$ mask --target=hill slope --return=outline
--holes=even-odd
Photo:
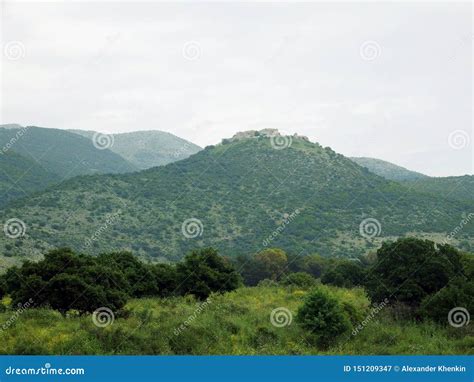
[[[0,155],[0,206],[19,197],[23,197],[44,189],[60,180],[58,176],[47,171],[37,163],[14,152],[8,151]]]
[[[411,190],[434,195],[441,197],[462,201],[469,201],[474,202],[474,175],[464,175],[466,176],[448,177],[430,177],[421,179],[414,181],[405,181],[403,184]]]
[[[428,176],[414,171],[409,170],[405,168],[383,160],[373,158],[359,157],[351,157],[350,159],[359,165],[366,168],[370,171],[389,180],[400,181],[421,179],[428,178]]]
[[[120,155],[131,163],[138,169],[147,169],[152,167],[164,165],[179,160],[184,159],[201,150],[199,146],[176,136],[170,133],[159,131],[137,131],[135,132],[117,134],[113,134],[114,142],[110,149],[114,152]],[[88,138],[92,139],[95,133],[94,131],[70,130],[73,132]]]
[[[254,252],[269,246],[280,247],[294,253],[319,252],[324,255],[355,255],[377,245],[377,239],[368,240],[360,234],[361,223],[370,217],[380,222],[379,237],[392,237],[413,232],[435,234],[442,238],[458,225],[464,213],[472,211],[473,204],[451,201],[409,191],[400,184],[383,179],[333,151],[298,137],[293,137],[291,147],[275,149],[272,140],[265,136],[251,138],[227,140],[222,144],[205,149],[187,159],[137,173],[74,178],[48,191],[29,199],[26,205],[12,205],[0,217],[3,221],[15,217],[23,220],[28,228],[26,234],[11,254],[36,254],[53,246],[68,246],[91,254],[116,249],[129,249],[138,254],[177,260],[192,248],[212,245],[230,255]],[[472,220],[460,234],[472,237],[474,229]],[[0,235],[0,252],[9,241]],[[370,232],[370,224],[362,225]]]
[[[56,174],[62,179],[80,175],[103,173],[120,173],[133,171],[134,167],[123,158],[107,149],[99,151],[88,139],[64,130],[44,128],[30,126],[19,128],[0,128],[0,147],[2,152],[13,151],[41,165],[46,171]]]

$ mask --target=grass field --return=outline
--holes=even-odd
[[[8,306],[0,315],[0,354],[207,354],[211,355],[296,354],[474,354],[474,336],[472,325],[462,328],[443,327],[432,323],[394,319],[390,308],[384,308],[373,315],[363,289],[345,289],[318,285],[318,288],[326,288],[343,303],[351,306],[354,327],[365,320],[363,327],[356,333],[348,333],[328,348],[317,347],[311,334],[301,328],[295,320],[297,310],[302,304],[307,291],[277,286],[264,286],[245,288],[221,295],[213,295],[203,304],[189,297],[160,298],[131,300],[122,311],[116,314],[112,323],[108,316],[105,327],[100,327],[93,323],[92,315],[78,315],[72,312],[64,316],[54,310],[30,308],[20,311]],[[284,307],[283,314],[272,323],[272,310]],[[3,299],[3,305],[8,305],[8,299]]]

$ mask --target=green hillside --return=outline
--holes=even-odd
[[[291,147],[276,150],[270,138],[258,135],[253,138],[226,140],[224,144],[209,147],[184,160],[136,173],[75,178],[17,205],[12,205],[0,215],[3,221],[13,217],[22,219],[28,228],[27,234],[12,246],[6,237],[0,237],[0,251],[13,256],[35,256],[52,247],[69,246],[79,251],[94,253],[116,249],[128,249],[142,256],[151,256],[156,259],[178,259],[191,249],[202,246],[214,246],[227,255],[253,253],[267,246],[282,248],[292,253],[350,256],[375,248],[381,240],[411,233],[441,240],[458,225],[465,213],[473,210],[473,203],[451,201],[410,191],[398,183],[383,179],[333,151],[299,137],[293,137]],[[473,237],[474,224],[471,220],[457,236],[455,240]],[[380,223],[368,227],[369,237],[360,235],[361,223],[370,217]],[[376,237],[371,238],[370,228],[375,228]]]
[[[0,148],[1,152],[12,151],[38,163],[47,171],[56,174],[62,179],[80,175],[103,173],[120,173],[132,171],[136,169],[123,158],[107,149],[99,150],[88,139],[64,130],[44,128],[30,126],[19,128],[0,128]]]
[[[474,201],[474,175],[464,175],[466,176],[450,177],[433,177],[425,178],[415,181],[408,181],[404,182],[404,185],[411,190],[434,195],[441,197],[463,201]]]
[[[407,169],[389,162],[378,159],[373,158],[359,157],[351,157],[350,159],[359,165],[366,168],[370,171],[389,180],[400,181],[411,180],[424,179],[429,177],[425,175],[414,171],[412,171]]]
[[[49,186],[59,181],[59,177],[47,171],[36,162],[22,156],[13,152],[8,151],[0,155],[0,206],[1,206],[19,197],[23,197],[44,189]]]
[[[179,160],[184,159],[201,150],[199,146],[178,137],[170,133],[159,131],[137,131],[135,132],[117,134],[113,134],[114,142],[110,149],[114,152],[120,155],[131,163],[138,169],[147,169],[152,167],[164,165]],[[95,133],[95,131],[70,130],[87,138],[92,139]]]

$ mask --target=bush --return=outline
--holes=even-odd
[[[420,311],[423,318],[428,318],[442,324],[448,324],[448,316],[450,311],[455,308],[463,308],[472,314],[474,311],[474,281],[469,281],[462,278],[457,278],[435,294],[424,299],[421,305]]]
[[[362,266],[352,261],[345,261],[340,262],[324,273],[321,278],[321,282],[324,284],[328,284],[341,287],[350,288],[362,285],[365,280],[366,275],[365,271]]]
[[[433,241],[410,238],[405,238],[392,242],[385,242],[377,252],[377,260],[369,271],[369,277],[366,286],[369,294],[373,301],[381,301],[386,298],[417,307],[425,297],[435,293],[446,285],[454,277],[464,271],[460,253],[450,245],[435,245]]]
[[[298,273],[293,273],[286,276],[281,282],[282,285],[299,287],[300,288],[304,289],[308,289],[312,287],[316,284],[316,279],[309,274],[304,272],[296,272]]]
[[[296,318],[303,328],[311,332],[316,338],[319,344],[323,346],[328,346],[335,342],[338,337],[351,330],[351,323],[341,304],[335,297],[331,296],[328,292],[321,289],[317,289],[307,296],[303,305],[298,311]]]
[[[177,264],[177,270],[180,289],[181,294],[192,294],[201,299],[205,299],[213,292],[224,292],[236,289],[241,283],[240,277],[232,266],[229,261],[218,255],[216,250],[212,248],[205,248],[207,249],[197,250],[186,256],[183,262]]]

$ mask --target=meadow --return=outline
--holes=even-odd
[[[0,322],[8,323],[8,327],[0,327],[0,354],[59,354],[64,355],[87,354],[170,355],[174,354],[211,355],[276,355],[280,354],[299,355],[331,354],[364,355],[407,354],[474,354],[474,332],[471,325],[459,328],[406,318],[395,307],[385,306],[380,309],[374,309],[362,288],[342,288],[318,284],[311,289],[323,289],[340,300],[342,304],[349,305],[354,328],[361,324],[362,329],[346,333],[329,347],[318,345],[310,333],[299,325],[295,319],[296,312],[302,305],[310,289],[303,290],[296,287],[273,284],[254,287],[241,287],[233,291],[222,294],[212,294],[206,301],[198,301],[191,295],[162,298],[143,298],[130,300],[112,319],[108,316],[101,327],[94,323],[95,318],[90,314],[80,315],[73,311],[63,314],[47,308],[26,308],[19,313],[7,296],[3,298],[0,316]],[[272,313],[276,310],[276,314],[272,319]]]

